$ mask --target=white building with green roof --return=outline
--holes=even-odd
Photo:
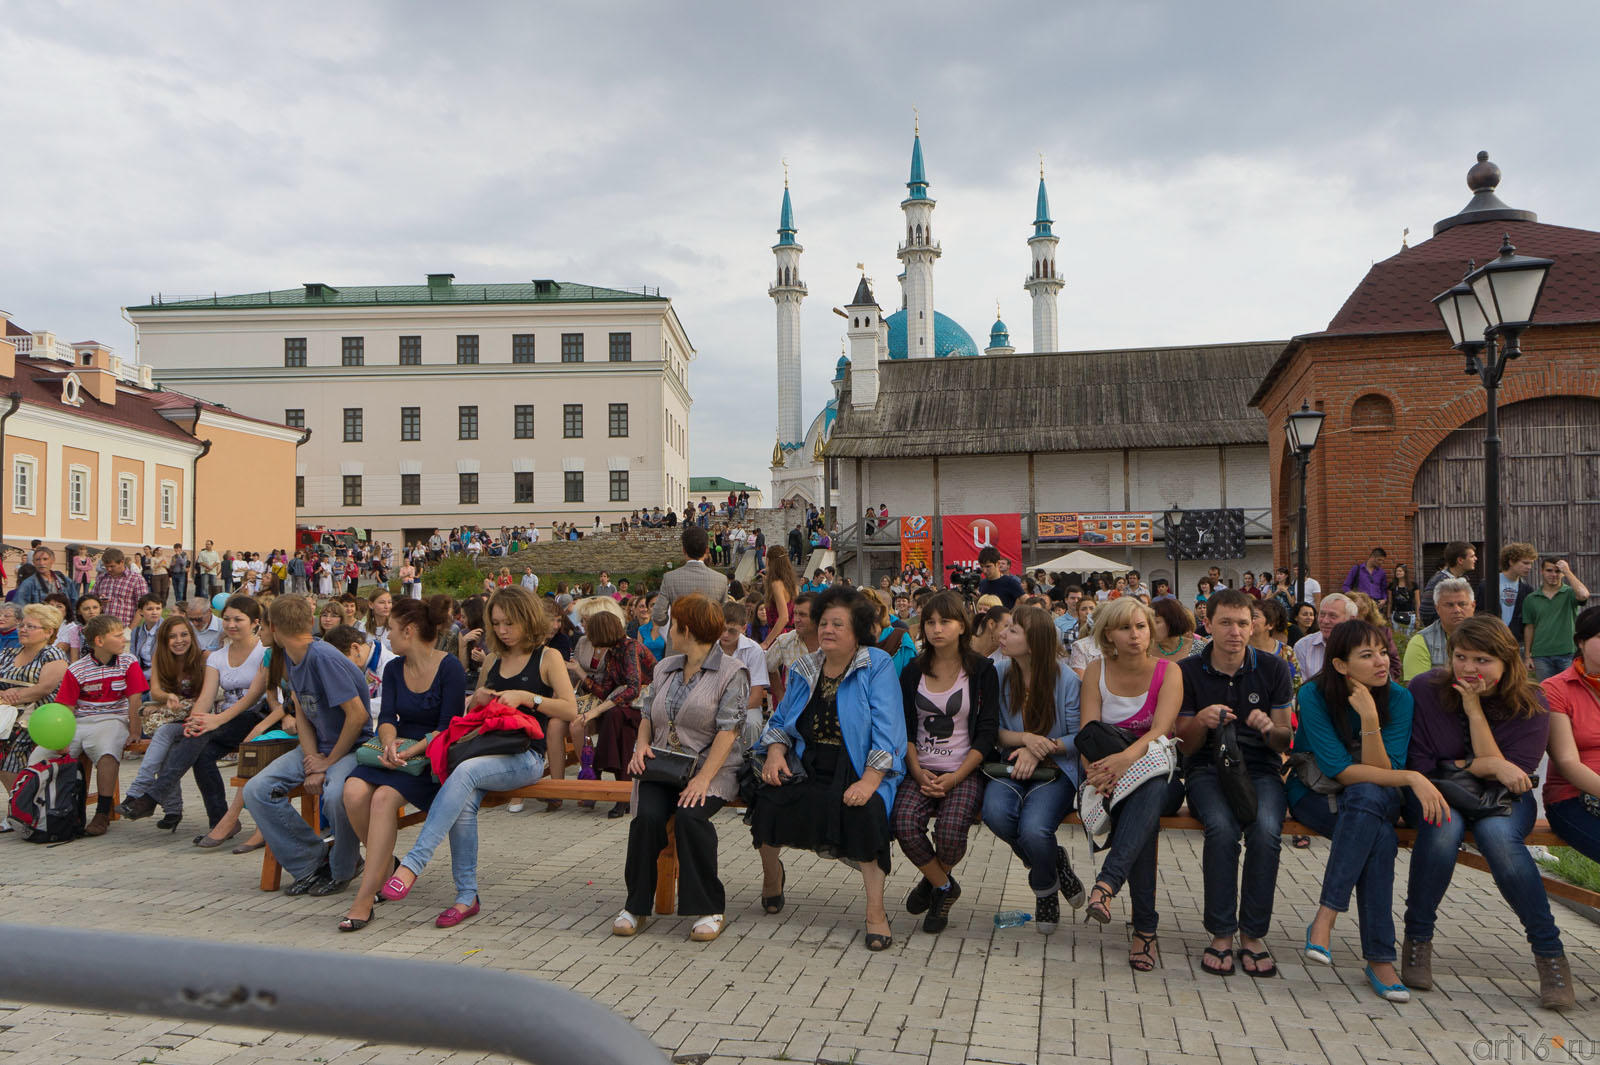
[[[671,301],[656,290],[618,290],[544,279],[514,284],[457,284],[452,274],[430,274],[423,285],[350,287],[311,282],[298,288],[228,296],[159,296],[126,310],[137,331],[139,356],[165,388],[200,394],[239,412],[312,430],[297,457],[297,515],[302,525],[360,528],[396,545],[454,527],[607,520],[647,507],[683,509],[690,496],[688,469],[689,365],[696,355]]]

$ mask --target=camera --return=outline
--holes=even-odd
[[[947,564],[945,568],[950,573],[950,584],[959,589],[965,597],[975,597],[982,577],[982,570],[974,563],[955,562]]]

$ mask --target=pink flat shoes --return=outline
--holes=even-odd
[[[437,928],[446,929],[454,927],[465,920],[478,914],[480,910],[480,901],[475,897],[474,901],[470,908],[465,911],[458,910],[453,906],[448,908],[437,916],[435,923]]]

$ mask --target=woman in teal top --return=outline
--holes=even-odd
[[[1425,776],[1405,769],[1412,725],[1413,701],[1409,691],[1390,681],[1385,635],[1368,623],[1352,619],[1335,627],[1328,637],[1325,667],[1298,690],[1299,718],[1294,751],[1310,755],[1314,766],[1301,766],[1288,778],[1287,793],[1293,817],[1331,840],[1319,908],[1307,930],[1305,952],[1310,961],[1332,966],[1331,937],[1336,917],[1348,909],[1352,890],[1356,895],[1362,953],[1367,963],[1365,974],[1375,993],[1391,1002],[1408,1002],[1410,995],[1395,971],[1396,950],[1392,905],[1397,840],[1395,827],[1402,805],[1401,788],[1412,788],[1429,821],[1449,817],[1448,806]],[[1336,793],[1313,791],[1304,780],[1320,776],[1339,788]]]

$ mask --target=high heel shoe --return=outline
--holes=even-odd
[[[760,901],[764,912],[769,915],[774,915],[782,912],[786,903],[784,892],[786,885],[786,869],[780,860],[780,887],[779,892],[771,896],[763,896]]]
[[[239,833],[242,826],[237,823],[233,829],[220,839],[214,837],[207,833],[193,838],[193,846],[203,849],[214,849],[220,847]]]
[[[1103,924],[1109,924],[1111,919],[1109,903],[1114,894],[1097,881],[1090,891],[1085,911],[1086,924],[1090,920]]]
[[[167,813],[157,822],[156,829],[168,831],[174,834],[182,819],[182,815],[178,813]]]
[[[1377,995],[1387,1001],[1395,1003],[1405,1003],[1410,1001],[1410,991],[1403,983],[1384,984],[1377,977],[1369,964],[1364,970],[1370,986]]]

